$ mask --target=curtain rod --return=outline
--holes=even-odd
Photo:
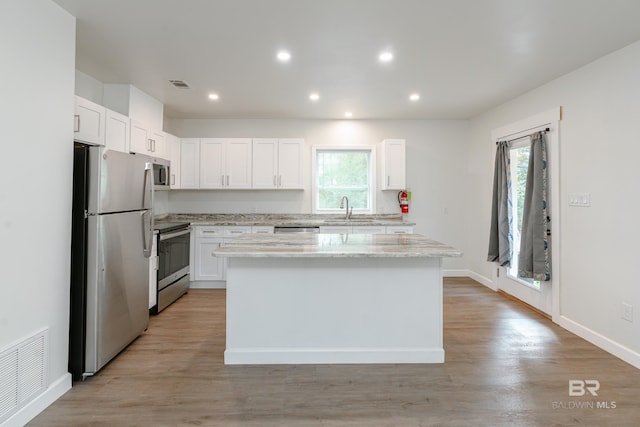
[[[496,141],[496,145],[500,142],[505,142],[509,143],[514,141],[529,137],[534,134],[538,132],[545,132],[545,133],[550,131],[550,128],[548,127],[544,129],[543,130],[534,132],[530,134],[515,138],[510,140],[504,141]]]

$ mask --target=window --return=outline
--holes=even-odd
[[[335,213],[340,212],[340,205],[343,196],[347,196],[354,213],[374,213],[372,164],[374,163],[374,153],[372,148],[314,147],[314,208],[316,213]]]

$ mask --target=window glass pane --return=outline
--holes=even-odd
[[[347,196],[351,207],[355,210],[361,209],[365,210],[370,209],[370,150],[318,150],[316,154],[317,207],[321,210],[334,210],[339,208],[342,197]]]

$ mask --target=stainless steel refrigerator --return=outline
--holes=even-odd
[[[76,144],[74,148],[74,162],[72,240],[69,369],[75,379],[83,379],[97,372],[145,330],[148,324],[149,263],[153,234],[152,198],[153,194],[152,181],[153,166],[150,157],[113,151],[100,147]]]

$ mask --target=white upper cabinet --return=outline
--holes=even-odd
[[[166,134],[166,141],[168,155],[170,162],[170,174],[169,181],[171,189],[181,189],[181,143],[180,139],[173,135],[169,134]]]
[[[123,152],[129,152],[130,140],[130,120],[128,117],[114,111],[106,109],[106,128],[105,137],[106,135],[105,143],[106,147],[112,150]]]
[[[252,184],[251,178],[252,174],[251,166],[252,160],[252,139],[240,138],[201,138],[200,143],[200,188],[207,189],[250,189]]]
[[[161,131],[153,130],[144,123],[137,120],[131,119],[130,152],[148,155],[154,157],[166,159],[169,157],[166,149],[165,134]]]
[[[402,190],[406,188],[406,160],[405,139],[388,139],[382,141],[381,146],[381,190]]]
[[[105,122],[106,114],[106,108],[81,97],[76,96],[75,99],[76,100],[74,121],[74,140],[91,144],[101,145],[105,145],[105,132],[106,126]]]
[[[253,139],[253,165],[252,188],[257,189],[303,189],[302,178],[302,158],[304,143],[304,139],[283,139],[268,138],[264,139]]]
[[[200,139],[194,138],[189,138],[187,139],[182,139],[180,145],[180,188],[185,189],[195,189],[200,188]]]
[[[225,162],[225,145],[224,140],[213,138],[202,138],[200,141],[200,188],[209,189],[219,189],[224,188],[228,178],[226,175]]]

